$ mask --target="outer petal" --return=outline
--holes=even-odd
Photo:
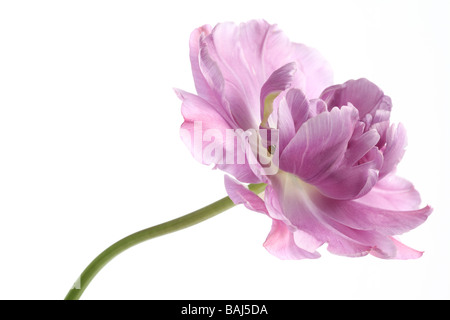
[[[204,164],[209,165],[213,164],[218,168],[233,175],[239,180],[243,182],[252,183],[260,182],[260,178],[256,176],[250,167],[247,159],[240,163],[236,161],[231,161],[227,164],[227,154],[237,155],[239,146],[238,141],[231,143],[227,139],[227,131],[232,130],[229,124],[218,112],[212,105],[200,97],[180,90],[175,90],[182,101],[182,113],[185,120],[181,127],[181,138],[191,152],[195,159]],[[209,154],[208,150],[214,151]],[[215,154],[216,150],[219,154]]]
[[[204,81],[200,78],[199,84],[207,83],[216,93],[220,92],[224,108],[229,110],[240,127],[245,130],[249,128],[256,128],[261,121],[259,109],[260,89],[274,71],[289,63],[296,63],[299,69],[293,80],[293,85],[304,90],[307,96],[311,98],[316,98],[321,90],[331,84],[332,76],[331,70],[328,64],[316,51],[303,45],[291,43],[287,37],[275,25],[271,25],[262,20],[253,20],[238,26],[232,23],[220,23],[204,39],[200,39],[200,68],[206,80]],[[219,71],[224,82],[221,81],[217,71]]]
[[[235,180],[226,175],[225,176],[225,187],[228,194],[232,201],[236,204],[244,204],[245,207],[253,211],[259,212],[261,213],[268,214],[266,207],[263,200],[261,198],[251,191]]]
[[[331,219],[336,221],[341,224],[357,230],[375,231],[384,235],[398,235],[414,229],[423,223],[431,213],[432,209],[428,206],[418,210],[400,211],[384,209],[377,207],[368,206],[360,202],[354,201],[339,201],[327,198],[316,192],[312,197],[317,209],[324,213]]]
[[[195,85],[198,95],[207,101],[211,103],[216,103],[216,98],[209,84],[206,80],[200,68],[199,58],[200,56],[200,40],[206,36],[211,33],[212,26],[208,25],[205,25],[201,27],[194,30],[191,34],[189,43],[190,51],[190,58],[192,71]]]
[[[315,203],[311,199],[310,194],[318,193],[318,191],[304,183],[294,176],[287,173],[281,173],[275,177],[272,177],[272,185],[274,192],[265,194],[266,201],[274,204],[278,203],[279,209],[286,225],[290,225],[293,230],[300,230],[314,237],[318,243],[328,242],[328,251],[336,254],[348,256],[358,256],[367,255],[376,241],[373,236],[365,231],[354,230],[329,219],[326,215],[317,208]],[[297,245],[301,245],[299,239],[297,239]],[[268,208],[270,213],[272,208]],[[270,199],[274,197],[277,199]]]
[[[420,258],[423,254],[423,252],[411,248],[405,245],[393,237],[391,239],[396,248],[396,252],[395,256],[391,257],[388,257],[389,258],[394,259],[405,260],[412,259],[416,259]],[[384,255],[373,249],[370,253],[374,256],[378,257],[379,258],[386,258]]]
[[[333,73],[330,65],[325,60],[317,50],[308,47],[302,44],[293,44],[294,50],[293,56],[295,56],[296,60],[299,64],[304,75],[305,82],[304,83],[304,87],[299,87],[305,92],[306,96],[310,99],[318,98],[323,89],[333,84]]]
[[[283,260],[302,259],[308,258],[309,259],[319,258],[320,254],[316,252],[311,253],[311,252],[302,249],[297,246],[294,237],[293,233],[291,233],[286,225],[282,222],[277,220],[273,220],[272,224],[272,228],[263,246],[272,254]]]

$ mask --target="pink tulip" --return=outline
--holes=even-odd
[[[190,41],[190,55],[197,96],[177,89],[177,94],[182,100],[182,113],[185,120],[181,128],[182,138],[197,160],[226,172],[225,181],[227,192],[235,204],[243,204],[249,209],[266,214],[273,220],[272,228],[264,244],[268,251],[282,259],[319,258],[317,249],[326,243],[329,251],[335,254],[355,257],[370,254],[382,258],[410,259],[419,257],[423,254],[400,243],[396,236],[415,228],[425,221],[432,211],[428,205],[420,209],[420,196],[411,183],[395,175],[395,170],[404,153],[407,133],[402,125],[390,124],[391,100],[376,85],[365,79],[351,80],[341,85],[332,85],[332,73],[328,64],[317,51],[301,44],[292,43],[277,27],[264,21],[251,21],[240,25],[224,23],[212,28],[206,25],[193,31]],[[266,191],[258,196],[241,183],[267,183]]]

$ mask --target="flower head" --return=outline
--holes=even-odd
[[[318,258],[317,249],[325,243],[331,253],[348,256],[361,256],[371,254],[378,257],[403,259],[420,257],[422,253],[400,243],[395,237],[420,225],[432,211],[429,206],[420,209],[420,196],[411,183],[395,175],[395,170],[404,153],[406,142],[406,133],[403,125],[390,124],[391,100],[376,85],[366,79],[351,80],[341,85],[332,85],[332,75],[330,67],[317,51],[303,45],[290,42],[280,30],[264,21],[251,21],[238,26],[231,23],[218,24],[215,28],[204,26],[191,33],[190,54],[197,96],[177,89],[178,96],[183,100],[182,111],[185,121],[182,126],[182,137],[194,156],[203,163],[213,165],[234,177],[225,176],[225,185],[230,198],[236,203],[242,203],[249,209],[267,214],[273,220],[272,228],[264,245],[270,253],[284,259]],[[256,195],[240,183],[262,183],[268,183],[264,194]]]

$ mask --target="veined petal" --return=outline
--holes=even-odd
[[[337,167],[344,157],[348,142],[352,136],[354,127],[358,117],[357,109],[349,107],[342,107],[341,109],[335,108],[329,112],[322,113],[304,123],[300,128],[294,137],[284,150],[280,157],[280,169],[293,173],[306,182],[312,184],[322,180],[328,176],[333,169]]]
[[[193,76],[195,85],[198,95],[210,103],[213,103],[217,100],[209,84],[206,80],[200,68],[199,60],[200,52],[200,39],[204,37],[211,33],[212,27],[209,25],[205,25],[195,29],[191,34],[189,43],[190,51],[190,59]]]
[[[319,258],[320,254],[316,252],[311,252],[302,249],[297,246],[294,237],[293,233],[291,233],[286,225],[281,221],[273,220],[271,230],[264,244],[264,246],[270,253],[279,258],[284,260],[305,259],[312,259]]]
[[[341,224],[357,230],[375,231],[385,235],[398,235],[411,230],[417,227],[423,223],[431,213],[432,209],[428,206],[421,209],[404,211],[382,209],[378,207],[369,206],[357,201],[339,201],[325,197],[318,193],[314,193],[312,201],[315,203],[317,209],[324,213],[331,219],[336,221]]]
[[[389,257],[387,257],[376,250],[370,251],[371,255],[381,258],[387,259],[385,258],[404,260],[412,259],[416,259],[420,258],[423,254],[423,252],[411,248],[405,245],[393,237],[391,237],[391,240],[393,244],[394,244],[396,248],[396,252],[395,256]]]
[[[382,167],[380,171],[380,179],[382,178],[394,170],[402,158],[404,154],[407,143],[407,137],[405,127],[401,124],[396,125],[391,125],[387,132],[386,137],[386,145],[383,154],[384,159]]]
[[[188,93],[181,90],[176,90],[177,94],[182,101],[182,113],[185,120],[181,127],[180,133],[183,141],[191,152],[195,159],[204,164],[209,165],[213,164],[216,167],[229,173],[235,177],[240,181],[248,183],[257,183],[262,180],[255,175],[249,165],[249,162],[247,158],[240,162],[236,161],[227,161],[230,154],[237,155],[239,147],[239,141],[228,141],[229,132],[235,132],[230,125],[217,111],[213,106],[199,96]]]
[[[389,210],[418,210],[421,203],[421,198],[419,192],[414,187],[412,183],[400,177],[390,174],[377,182],[377,183],[368,194],[356,200],[356,201],[372,207],[376,207]]]
[[[358,109],[361,120],[368,114],[374,116],[377,110],[382,110],[391,111],[391,105],[389,97],[385,96],[383,92],[380,88],[368,80],[363,78],[364,79],[350,80],[342,84],[332,86],[324,90],[320,97],[322,99],[326,102],[329,108],[345,106],[350,103]]]
[[[281,99],[277,99],[276,103],[277,117],[277,127],[279,131],[279,147],[278,152],[281,154],[304,122],[309,119],[312,114],[310,112],[308,100],[301,90],[294,88],[286,92]]]
[[[299,230],[313,236],[316,240],[316,244],[325,242],[328,244],[327,249],[336,254],[348,256],[361,256],[366,255],[375,247],[386,256],[390,256],[395,255],[395,247],[389,237],[382,234],[375,230],[365,230],[353,228],[332,218],[333,211],[325,211],[320,202],[324,197],[317,189],[302,182],[292,174],[282,172],[271,178],[272,186],[275,192],[267,193],[265,195],[266,202],[275,203],[279,202],[279,208],[284,224],[290,227],[291,232]],[[300,243],[300,238],[297,238],[297,246],[302,247]],[[307,242],[304,247],[309,249],[311,243]],[[339,201],[335,200],[333,201],[346,203],[352,201]],[[268,207],[270,214],[272,209]],[[276,200],[269,198],[276,197]]]
[[[268,214],[266,207],[263,200],[258,196],[254,193],[238,182],[225,174],[225,187],[228,194],[230,198],[236,205],[240,204],[244,204],[245,207],[253,211],[259,212],[261,213]]]

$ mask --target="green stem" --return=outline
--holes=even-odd
[[[150,239],[184,229],[199,223],[215,216],[235,206],[235,205],[228,196],[205,207],[178,218],[137,232],[126,237],[110,246],[93,260],[82,273],[66,296],[64,300],[78,300],[84,291],[99,271],[110,261],[118,255],[131,247]],[[257,194],[263,192],[266,186],[265,184],[254,184],[249,186],[250,190]]]

